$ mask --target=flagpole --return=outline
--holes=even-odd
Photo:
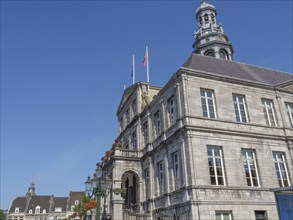
[[[133,80],[133,84],[135,84],[135,56],[133,55],[132,63],[132,67],[133,77],[132,76]]]
[[[145,58],[147,58],[146,62],[147,68],[147,81],[149,84],[149,57],[148,50],[148,46],[146,46],[146,51],[147,57]]]

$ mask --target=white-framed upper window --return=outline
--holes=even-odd
[[[147,146],[148,140],[149,131],[148,130],[148,123],[147,120],[144,124],[143,122],[142,130],[143,128],[143,132],[144,142],[145,146]]]
[[[173,171],[174,183],[175,190],[179,189],[180,181],[180,169],[179,156],[178,152],[176,152],[172,154],[173,167]]]
[[[19,208],[17,206],[15,209],[15,213],[19,213]]]
[[[273,152],[274,163],[277,176],[279,185],[281,187],[286,187],[290,186],[290,180],[289,182],[287,167],[285,158],[285,154],[282,152]]]
[[[46,210],[44,208],[42,212],[44,215],[46,212]]]
[[[268,99],[262,99],[263,110],[266,122],[267,125],[272,126],[277,126],[276,121],[276,119],[274,110],[273,105],[273,101]]]
[[[55,212],[62,212],[62,208],[60,207],[55,207]]]
[[[158,162],[157,166],[158,170],[158,176],[159,190],[160,194],[163,193],[164,189],[164,170],[163,161],[159,161],[161,162]]]
[[[254,187],[258,187],[260,186],[259,177],[257,166],[255,151],[250,149],[242,149],[242,156],[244,168],[247,184],[249,186]]]
[[[40,206],[36,206],[35,211],[36,214],[40,214]]]
[[[73,204],[71,207],[71,211],[74,211],[75,206]]]
[[[132,149],[135,150],[137,149],[137,134],[136,130],[134,130],[131,135]]]
[[[32,214],[32,209],[30,209],[29,212],[29,214]]]
[[[225,182],[225,174],[224,170],[223,161],[222,149],[221,147],[213,146],[208,146],[207,149],[208,157],[208,161],[210,177],[211,185],[226,185]]]
[[[77,205],[79,204],[79,200],[75,200],[74,204]]]
[[[291,127],[293,127],[293,103],[285,103],[286,107],[286,109],[288,116]]]
[[[169,124],[170,126],[175,123],[176,117],[177,117],[176,114],[176,103],[173,95],[168,101],[167,107],[168,109],[168,118]]]
[[[154,116],[155,118],[155,132],[157,138],[160,134],[161,132],[161,118],[160,111],[157,111]]]
[[[236,121],[239,122],[246,123],[248,122],[247,117],[247,113],[245,101],[245,97],[242,95],[237,95],[233,94],[233,101],[236,118]]]
[[[215,103],[214,92],[211,90],[204,89],[200,89],[201,99],[202,106],[203,116],[209,118],[216,118],[217,116],[216,117]]]
[[[216,216],[216,220],[233,220],[232,215],[232,211],[217,211],[215,212]]]

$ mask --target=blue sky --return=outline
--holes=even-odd
[[[117,134],[116,110],[123,92],[124,85],[131,85],[132,54],[136,55],[136,81],[146,81],[146,72],[142,65],[146,44],[149,48],[150,83],[162,87],[192,53],[193,33],[197,28],[194,12],[199,5],[200,0],[178,1],[167,0],[147,1],[108,1],[81,1],[76,0],[60,1],[49,0],[29,1],[1,0],[1,196],[0,209],[7,209],[12,199],[25,194],[30,182],[34,179],[37,195],[68,196],[69,190],[76,191],[84,190],[84,182],[87,176],[93,173],[95,165],[110,147]],[[207,2],[215,5],[218,12],[218,21],[222,23],[225,31],[234,47],[234,60],[259,66],[292,72],[292,0],[235,1],[215,0]]]

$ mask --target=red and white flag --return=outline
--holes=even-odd
[[[148,55],[148,51],[146,50],[143,60],[143,66],[145,67],[147,64]]]
[[[148,48],[146,45],[146,50],[143,60],[143,66],[146,67],[147,71],[147,81],[149,84],[149,62],[148,58],[149,60],[148,53]]]

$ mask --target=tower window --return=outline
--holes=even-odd
[[[214,14],[211,14],[211,19],[213,23],[215,21],[215,17]]]
[[[228,56],[226,51],[222,49],[221,49],[219,53],[219,55],[221,59],[225,59],[228,60]]]
[[[206,51],[204,55],[212,57],[215,57],[215,54],[213,50],[209,50],[207,51]]]
[[[202,17],[199,17],[199,22],[201,26],[202,24]]]
[[[204,21],[207,22],[209,20],[208,15],[209,14],[205,14],[204,17]]]

